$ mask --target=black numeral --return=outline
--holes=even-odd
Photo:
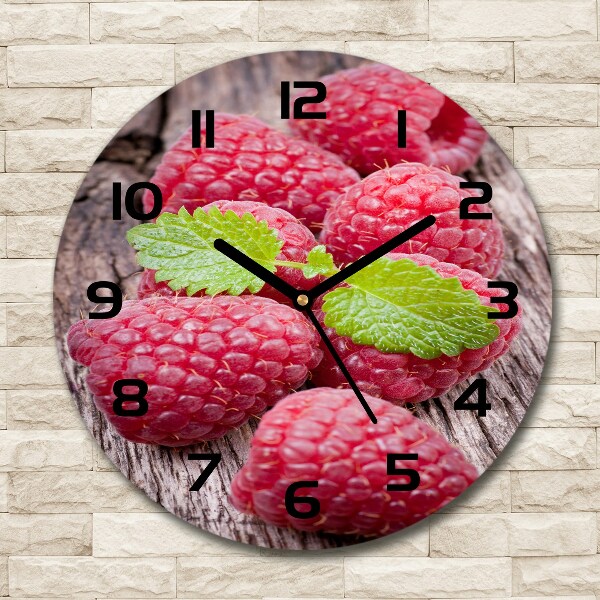
[[[484,378],[474,380],[468,387],[457,399],[454,403],[454,410],[476,410],[479,417],[486,417],[487,411],[492,409],[491,404],[487,402],[487,382]],[[475,392],[477,395],[477,400],[474,402],[466,402]]]
[[[482,195],[478,197],[468,197],[461,200],[459,210],[459,217],[462,219],[470,219],[474,220],[483,219],[492,219],[492,212],[477,212],[473,213],[469,212],[469,206],[476,204],[485,204],[490,202],[492,198],[492,188],[490,184],[486,182],[476,182],[464,181],[460,183],[460,189],[479,189],[482,191]]]
[[[148,391],[148,384],[142,380],[136,379],[123,379],[115,381],[113,388],[113,392],[116,398],[113,403],[113,411],[117,416],[132,417],[142,416],[146,414],[148,410],[148,403],[145,397]],[[137,392],[131,393],[125,393],[124,388],[129,386],[133,387],[137,387]],[[137,408],[127,408],[124,403],[133,403],[137,403]]]
[[[190,491],[199,491],[212,473],[217,467],[221,459],[221,454],[211,453],[193,453],[188,455],[188,460],[202,461],[206,460],[210,461],[199,477],[194,483],[190,489]]]
[[[156,184],[149,182],[137,182],[128,187],[125,194],[125,207],[128,214],[133,218],[139,220],[151,220],[157,217],[162,211],[162,194],[160,189]],[[135,193],[142,189],[147,189],[153,194],[153,208],[147,213],[138,211],[135,206]],[[113,220],[121,220],[122,216],[121,207],[122,186],[120,182],[113,182]]]
[[[318,104],[326,99],[327,92],[326,87],[321,81],[295,81],[292,86],[297,89],[302,88],[314,89],[317,91],[316,95],[307,97],[302,96],[295,99],[293,103],[293,119],[326,119],[326,111],[304,112],[303,107],[308,104]],[[281,81],[281,119],[290,119],[290,81]]]
[[[398,148],[407,148],[407,138],[406,129],[407,125],[406,114],[406,110],[397,110],[398,132]]]
[[[493,319],[508,319],[514,317],[518,312],[518,304],[514,301],[518,294],[518,287],[514,282],[506,281],[488,281],[488,288],[495,289],[505,289],[508,293],[504,296],[492,296],[489,301],[494,304],[506,304],[508,308],[506,311],[498,312],[488,312],[488,318]]]
[[[192,110],[192,148],[202,148],[201,116],[202,110]],[[214,138],[214,110],[206,110],[204,144],[206,148],[214,148],[215,141]]]
[[[302,519],[307,519],[312,518],[318,515],[320,511],[320,503],[318,499],[304,496],[297,497],[294,495],[297,490],[303,488],[318,488],[318,481],[300,481],[292,484],[287,488],[285,496],[285,506],[289,515],[295,518]],[[308,505],[309,509],[305,511],[298,511],[296,507],[297,504],[303,504]]]
[[[103,312],[89,312],[89,319],[105,319],[114,317],[119,313],[122,307],[122,293],[117,284],[107,281],[98,281],[88,285],[87,292],[87,297],[91,302],[101,304],[112,304],[113,306],[110,310]],[[100,296],[96,293],[101,289],[108,289],[112,294],[111,296]]]
[[[385,488],[389,491],[411,491],[416,489],[420,483],[420,474],[414,469],[396,467],[396,461],[405,460],[418,460],[418,454],[414,453],[397,453],[387,454],[387,475],[389,476],[394,475],[405,476],[409,478],[409,482],[402,484],[388,484]]]

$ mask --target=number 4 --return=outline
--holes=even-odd
[[[491,404],[487,402],[487,381],[484,379],[476,379],[459,397],[454,404],[454,410],[477,410],[478,416],[485,417],[488,410],[492,408]],[[477,402],[466,402],[476,391],[477,395]]]

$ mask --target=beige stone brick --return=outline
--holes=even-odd
[[[96,443],[94,443],[93,451],[94,457],[94,471],[110,471],[114,472],[119,470],[113,463],[106,455],[100,446]]]
[[[56,255],[65,219],[61,216],[18,216],[7,218],[7,253],[9,258],[52,258]]]
[[[0,305],[0,346],[7,346],[7,305]]]
[[[490,0],[483,2],[479,0],[430,0],[429,25],[431,39],[482,40],[508,40],[571,39],[575,40],[596,39],[597,30],[596,17],[596,6],[594,0],[570,0],[568,11],[560,0]]]
[[[7,88],[0,90],[0,127],[10,130],[27,129],[48,129],[90,127],[91,95],[90,90],[78,89],[47,89]]]
[[[90,555],[92,547],[92,515],[67,514],[59,515],[16,515],[4,513],[0,515],[0,553],[5,554],[34,555],[63,555],[67,556],[84,555]]]
[[[510,512],[510,473],[502,471],[494,471],[488,470],[465,492],[461,494],[453,501],[440,510],[441,513],[477,513],[490,512],[499,513]]]
[[[48,388],[63,388],[65,384],[64,376],[59,365],[57,352],[54,347],[8,347],[0,349],[0,363],[3,367],[0,371],[0,389],[20,389],[29,387]]]
[[[444,598],[456,595],[462,598],[475,598],[489,596],[507,596],[510,592],[511,571],[510,558],[464,558],[460,559],[438,558],[408,558],[401,561],[392,559],[372,558],[346,558],[344,563],[345,567],[345,598]]]
[[[7,85],[7,49],[0,46],[0,88],[8,86]]]
[[[0,471],[35,470],[45,471],[68,470],[86,470],[92,468],[92,455],[90,438],[87,432],[74,430],[52,431],[39,431],[7,430],[0,432]]]
[[[92,89],[92,128],[116,128],[122,126],[141,109],[152,100],[169,88],[165,86],[147,86],[143,87],[116,87],[96,88]]]
[[[149,45],[110,45],[64,46],[50,45],[42,47],[30,46],[14,47],[8,48],[8,81],[12,87],[79,87],[141,85],[173,85],[174,78],[173,46],[161,44]]]
[[[517,167],[528,168],[600,168],[600,127],[517,127],[514,132],[515,163]]]
[[[516,471],[511,473],[511,484],[512,510],[516,512],[557,512],[584,511],[600,511],[600,496],[598,492],[600,484],[600,470],[568,470],[566,471]]]
[[[23,216],[7,217],[7,253],[9,258],[55,258],[65,219],[61,216],[45,216],[41,217]]]
[[[100,557],[146,557],[232,555],[259,555],[258,547],[239,544],[207,533],[168,513],[139,514],[119,513],[94,514],[94,526],[93,555]]]
[[[233,2],[210,0],[209,1],[122,3],[92,4],[90,16],[91,27],[90,38],[92,42],[135,43],[180,43],[216,41],[220,43],[235,41],[258,40],[258,1],[240,1]]]
[[[87,171],[94,162],[104,147],[114,134],[114,130],[110,129],[65,129],[61,130],[27,131],[11,131],[7,133],[6,146],[6,171],[25,172]]]
[[[513,594],[518,595],[575,594],[588,593],[600,590],[600,555],[592,556],[550,557],[532,557],[514,558],[513,563]]]
[[[591,428],[520,428],[513,437],[504,452],[490,468],[494,470],[558,470],[571,468],[576,469],[594,469],[596,465],[596,441],[595,430]]]
[[[68,209],[83,178],[83,174],[59,173],[5,173],[0,175],[0,212],[5,215],[29,215],[33,216],[50,215],[57,215],[66,216]]]
[[[4,512],[8,512],[8,487],[9,477],[8,473],[0,473],[0,513]]]
[[[4,173],[5,171],[5,140],[6,136],[5,132],[0,132],[0,173]],[[1,53],[0,55],[0,61],[1,59]]]
[[[258,598],[266,596],[282,597],[292,596],[340,598],[344,597],[343,564],[341,558],[312,557],[308,554],[300,561],[291,557],[268,556],[263,558],[251,557],[223,557],[216,560],[210,557],[184,557],[177,559],[177,596],[183,598]]]
[[[500,81],[509,82],[514,80],[512,48],[512,44],[505,42],[467,42],[403,41],[391,43],[387,41],[350,41],[345,44],[346,53],[386,63],[410,73],[431,83],[444,82],[477,82]]]
[[[7,398],[6,391],[2,390],[0,392],[0,429],[7,429]]]
[[[68,44],[89,43],[89,8],[82,4],[73,4],[66,3],[49,6],[43,4],[32,6],[16,4],[0,4],[0,45],[33,44]]]
[[[7,596],[9,592],[8,581],[8,557],[0,557],[0,596]]]
[[[48,303],[18,303],[18,304],[7,304],[7,324],[8,346],[49,346],[53,344],[54,340],[54,335],[52,311],[52,305]],[[53,401],[57,401],[56,396]]]
[[[7,234],[7,218],[3,216],[0,216],[0,258],[5,258],[7,255],[7,238],[6,240]]]
[[[46,597],[50,590],[53,597],[71,598],[80,597],[138,598],[142,595],[149,598],[175,597],[176,588],[175,577],[176,567],[174,558],[154,559],[121,559],[82,557],[10,557],[9,562],[9,590],[12,597]]]
[[[524,423],[528,427],[600,427],[600,386],[594,385],[540,385],[537,390],[535,399],[528,411]]]
[[[600,213],[573,213],[541,213],[540,217],[544,230],[549,251],[555,254],[596,254],[600,252],[600,238],[597,234],[600,224]]]
[[[512,162],[514,153],[513,129],[509,127],[488,125],[484,127],[488,133],[495,142],[499,145],[511,162]]]
[[[225,45],[217,42],[212,43],[178,44],[175,47],[176,81],[179,82],[201,71],[220,64],[246,56],[262,53],[290,50],[317,50],[344,53],[344,41],[327,41],[317,40],[308,42],[288,42],[284,41],[276,42],[261,41],[257,42],[230,42]]]
[[[367,3],[356,0],[347,0],[344,4],[344,9],[340,11],[340,5],[334,0],[323,0],[317,3],[308,0],[293,2],[282,0],[268,0],[260,3],[259,18],[261,40],[276,40],[297,41],[330,39],[345,40],[410,39],[427,39],[427,2],[423,0],[371,0]]]
[[[62,471],[58,472],[10,472],[10,480],[8,502],[8,510],[12,513],[26,514],[33,513],[68,513],[115,512],[133,513],[144,512],[163,512],[164,510],[160,505],[150,500],[146,495],[127,480],[121,473],[111,472],[79,471],[75,472]]]
[[[0,261],[0,302],[26,302],[47,301],[51,298],[54,261],[47,259],[27,260],[8,259]]]
[[[595,349],[593,343],[579,342],[552,342],[549,347],[542,376],[542,382],[549,384],[586,384],[595,382]]]
[[[593,169],[521,169],[519,172],[534,200],[538,212],[586,212],[598,210],[598,171]]]
[[[354,556],[408,557],[423,557],[429,555],[429,521],[426,519],[405,530],[374,540],[341,548],[335,549],[335,555]],[[268,554],[272,551],[265,550],[261,550],[261,554]],[[323,556],[329,557],[329,551],[324,551]]]
[[[75,403],[68,390],[8,390],[6,394],[7,400],[7,423],[8,429],[39,429],[43,430],[56,429],[84,429],[85,426]]]
[[[430,517],[431,522],[430,533],[430,557],[482,557],[509,556],[509,537],[508,514],[472,514],[468,515],[460,514],[447,515],[435,514]]]
[[[558,514],[535,514],[437,515],[432,515],[431,532],[431,557],[504,556],[531,556],[576,555],[595,554],[597,546],[596,517],[593,513],[562,513]]]
[[[597,322],[600,317],[600,299],[596,298],[561,298],[554,301],[552,338],[567,341],[594,341],[600,339],[600,323]]]
[[[597,95],[596,86],[590,85],[489,83],[445,83],[440,83],[437,87],[475,117],[482,124],[511,126],[528,125],[596,126],[598,122]]]
[[[584,42],[519,42],[515,43],[515,74],[517,81],[527,81],[577,83],[600,83],[600,43],[596,41]]]

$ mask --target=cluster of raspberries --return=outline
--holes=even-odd
[[[155,280],[153,270],[141,275],[137,300],[126,300],[117,317],[81,321],[72,326],[67,337],[72,358],[90,369],[86,381],[98,408],[125,439],[177,447],[217,438],[266,412],[254,437],[248,461],[232,482],[231,501],[235,507],[276,525],[310,531],[377,536],[398,530],[441,508],[476,479],[478,471],[436,431],[415,417],[401,405],[428,400],[488,367],[505,352],[520,328],[520,316],[497,321],[500,333],[489,346],[427,361],[411,354],[393,354],[357,344],[327,328],[328,335],[376,415],[378,424],[371,423],[310,322],[267,284],[257,295],[188,297]],[[193,149],[189,130],[165,154],[152,180],[162,191],[164,213],[217,207],[221,212],[249,213],[275,230],[283,243],[278,260],[304,262],[319,238],[340,266],[355,260],[425,216],[435,214],[437,223],[388,256],[393,260],[404,257],[432,268],[444,278],[455,277],[487,305],[492,294],[486,282],[500,271],[503,253],[503,235],[495,219],[459,219],[460,200],[477,192],[461,188],[458,174],[476,163],[487,134],[463,109],[428,85],[400,71],[377,64],[339,72],[324,78],[328,94],[325,103],[306,107],[327,111],[327,118],[294,120],[290,127],[300,138],[287,136],[249,115],[215,114],[214,148]],[[136,417],[117,415],[113,409],[115,381],[141,378],[146,384],[147,413]],[[320,500],[320,515],[309,519],[290,516],[283,500],[292,482],[316,480],[319,487],[297,492]],[[413,491],[388,492],[386,486],[404,480],[387,472],[386,459],[390,453],[419,455],[417,460],[397,464],[418,471],[421,485]],[[278,267],[276,274],[298,289],[310,289],[320,278],[306,279],[298,268]],[[397,109],[406,109],[407,148],[397,148]],[[120,391],[132,399],[140,390],[131,384]],[[487,206],[474,204],[470,211],[488,211]],[[147,210],[152,206],[152,197],[143,198]],[[314,311],[323,319],[318,302]]]

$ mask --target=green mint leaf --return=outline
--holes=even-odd
[[[475,291],[464,289],[457,278],[443,278],[431,267],[419,266],[409,259],[392,260],[384,256],[349,278],[346,283],[351,287],[339,287],[326,294],[323,306],[325,324],[335,329],[338,334],[349,337],[357,344],[375,346],[378,350],[388,353],[410,353],[425,359],[434,359],[442,354],[453,356],[460,354],[463,350],[480,348],[492,342],[499,335],[499,328],[486,316],[491,307],[482,305]]]
[[[302,271],[307,280],[318,275],[332,275],[336,270],[332,255],[328,253],[324,245],[319,245],[312,249],[307,256],[307,264],[302,266]]]
[[[274,262],[284,242],[278,238],[276,231],[269,228],[266,221],[259,222],[249,213],[239,216],[232,211],[226,211],[223,215],[215,206],[207,212],[199,208],[191,216],[184,207],[176,214],[164,213],[158,217],[155,223],[138,225],[127,232],[127,240],[138,251],[137,260],[142,267],[156,270],[156,282],[166,281],[173,290],[185,289],[190,296],[204,289],[209,296],[225,292],[231,295],[239,295],[247,290],[252,293],[259,292],[265,283],[214,248],[214,239],[222,238],[272,272],[276,270]]]

